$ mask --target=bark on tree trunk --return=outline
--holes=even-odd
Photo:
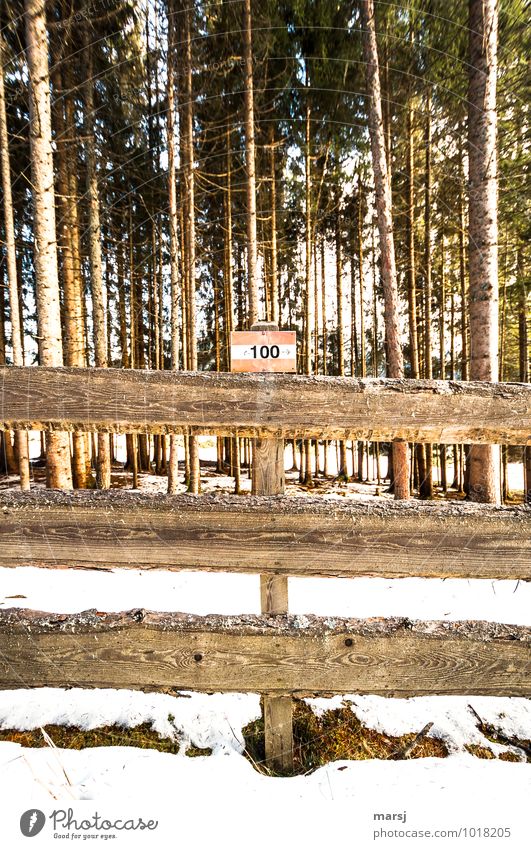
[[[84,104],[85,108],[84,125],[86,156],[88,208],[89,225],[88,229],[90,272],[93,312],[94,354],[96,368],[104,368],[108,366],[107,351],[107,331],[106,324],[107,306],[103,283],[102,268],[100,216],[94,130],[94,93],[92,48],[90,38],[89,23],[85,22],[84,45],[86,76],[84,88]],[[110,434],[97,433],[96,485],[100,489],[110,489],[111,480]]]
[[[247,203],[247,267],[249,308],[247,318],[249,328],[259,320],[259,304],[257,270],[257,224],[256,201],[255,150],[254,99],[252,41],[251,0],[244,0],[244,20],[243,24],[244,36],[244,63],[245,139],[246,189]]]
[[[0,152],[2,175],[4,226],[6,253],[6,262],[9,294],[13,361],[14,366],[24,366],[24,357],[22,343],[22,331],[17,268],[10,167],[8,133],[5,101],[3,49],[3,36],[0,34]],[[15,441],[21,490],[30,490],[30,474],[28,433],[24,431],[15,431]],[[8,432],[7,438],[11,440]]]
[[[170,261],[171,337],[170,341],[171,351],[171,368],[176,371],[179,367],[179,321],[178,312],[179,290],[178,224],[176,183],[175,176],[175,86],[174,82],[175,66],[175,5],[174,0],[170,0],[168,8],[167,80],[167,120],[166,124],[168,155],[168,209],[170,233]],[[177,493],[178,477],[178,437],[174,434],[170,434],[170,453],[168,469],[168,493]]]
[[[524,274],[522,249],[520,245],[517,252],[517,284],[519,288],[518,299],[519,378],[522,383],[527,383],[529,379],[529,354],[527,320],[528,288],[529,284]],[[523,451],[524,481],[524,503],[531,504],[531,446],[525,446]]]
[[[336,193],[335,234],[336,264],[336,286],[337,308],[337,345],[338,367],[338,375],[342,376],[345,374],[344,359],[344,339],[343,316],[343,269],[342,252],[340,200],[339,192]],[[339,447],[338,478],[345,481],[349,479],[347,460],[346,441],[340,440]]]
[[[37,311],[39,338],[39,364],[49,366],[63,366],[63,360],[57,254],[50,103],[50,95],[45,5],[44,0],[25,0],[24,11],[26,34],[26,52],[29,76],[30,104],[30,142],[35,241],[35,267],[37,298]],[[72,485],[69,434],[58,432],[51,432],[46,435],[47,459],[47,485],[52,488],[71,489]]]
[[[361,0],[361,10],[363,33],[363,48],[366,67],[369,122],[380,244],[382,281],[384,293],[384,310],[389,376],[399,378],[404,376],[402,351],[399,330],[398,295],[394,247],[391,194],[382,118],[382,110],[373,0]],[[409,451],[407,442],[395,442],[393,448],[394,498],[409,498]]]
[[[312,286],[311,271],[312,249],[312,227],[311,194],[312,186],[311,179],[311,116],[309,100],[307,98],[305,113],[305,305],[304,328],[304,374],[311,374],[311,298]],[[305,443],[304,464],[302,471],[303,481],[308,486],[312,485],[312,472],[311,443],[308,439]],[[309,99],[309,84],[308,71],[306,68],[306,93]]]
[[[67,366],[82,367],[87,366],[86,355],[86,326],[84,308],[84,286],[81,263],[80,233],[78,207],[78,179],[76,165],[77,146],[74,101],[74,84],[70,56],[64,64],[64,86],[63,95],[65,111],[64,133],[63,144],[57,149],[63,157],[67,188],[64,196],[66,235],[70,241],[72,262],[72,276],[65,280],[64,300],[65,306],[65,324],[64,347],[65,358]],[[86,488],[90,484],[91,474],[87,435],[76,432],[72,434],[74,488]]]
[[[424,215],[424,372],[424,377],[430,380],[433,376],[432,359],[432,334],[431,330],[432,292],[431,235],[431,92],[428,88],[426,119],[424,135],[425,155]],[[425,444],[423,448],[424,454],[425,470],[419,481],[419,493],[422,498],[429,499],[433,498],[433,450],[431,444]]]
[[[195,202],[194,158],[193,135],[193,101],[192,68],[191,13],[189,6],[184,11],[184,25],[185,55],[184,79],[185,87],[184,97],[185,139],[184,164],[187,201],[186,205],[187,217],[187,239],[188,297],[189,359],[188,368],[193,371],[198,369],[197,348],[196,307]],[[200,469],[197,437],[191,436],[189,440],[190,466],[189,491],[196,494],[200,492]]]
[[[476,380],[498,381],[498,287],[497,160],[496,139],[497,131],[496,96],[498,15],[496,0],[469,0],[469,77],[468,100],[469,206],[469,283],[470,345],[470,379]],[[469,498],[474,501],[500,503],[500,463],[498,446],[471,445],[469,453]]]

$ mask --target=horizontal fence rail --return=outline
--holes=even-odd
[[[348,503],[312,498],[217,496],[159,496],[122,493],[87,492],[65,493],[42,491],[31,495],[17,492],[0,494],[0,566],[26,566],[95,568],[192,569],[233,572],[273,573],[295,576],[356,576],[515,579],[531,580],[531,509],[524,507],[495,507],[486,505],[412,502]]]
[[[318,376],[176,372],[105,369],[57,369],[42,367],[0,367],[0,428],[15,428],[121,432],[182,433],[207,433],[255,437],[353,439],[380,441],[399,439],[417,442],[531,444],[531,385],[515,384],[397,379],[362,379]]]
[[[197,616],[136,610],[115,614],[92,612],[62,615],[12,609],[0,612],[0,687],[72,686],[215,691],[259,692],[273,695],[323,693],[371,693],[389,696],[472,694],[516,696],[531,696],[531,628],[480,622],[418,622],[405,619],[348,620],[302,616]]]

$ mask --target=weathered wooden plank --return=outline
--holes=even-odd
[[[531,580],[531,508],[522,506],[514,508],[472,504],[380,501],[364,503],[312,498],[213,496],[143,496],[119,491],[62,493],[43,491],[31,494],[16,492],[0,494],[0,566],[32,565],[45,567],[198,569],[298,576],[318,575],[352,577],[370,575],[394,578],[410,576]]]
[[[289,437],[357,439],[380,441],[403,439],[418,442],[531,444],[531,386],[524,384],[495,384],[472,382],[340,378],[323,376],[234,374],[96,369],[5,368],[0,369],[0,427],[119,432],[173,432],[284,438]]]
[[[254,439],[252,445],[252,495],[276,495],[283,494],[285,490],[284,447],[284,440],[274,439]]]
[[[204,691],[260,692],[275,695],[311,693],[369,693],[400,696],[436,694],[531,696],[531,628],[480,622],[418,622],[405,619],[348,620],[300,616],[198,617],[186,614],[153,613],[141,610],[112,614],[89,611],[71,616],[12,609],[0,612],[0,688],[51,686],[107,687],[142,689],[174,688]]]
[[[293,770],[293,709],[291,697],[263,695],[263,706],[264,730],[266,764],[275,770],[288,772]],[[285,490],[284,451],[284,439],[254,439],[252,461],[252,494],[259,496],[283,495]],[[287,614],[289,609],[288,579],[286,575],[272,574],[260,574],[261,613],[269,615]]]

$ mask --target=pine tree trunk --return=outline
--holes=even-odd
[[[391,194],[388,165],[386,155],[382,116],[382,110],[373,0],[361,0],[361,11],[363,30],[363,48],[366,67],[369,122],[380,244],[382,285],[384,290],[385,322],[389,376],[401,379],[404,375],[403,360],[399,329],[398,293],[394,247]],[[409,473],[408,444],[404,442],[394,442],[393,447],[394,493],[396,498],[404,499],[409,497]]]
[[[408,319],[411,377],[416,380],[419,376],[419,350],[417,326],[417,312],[416,269],[415,236],[414,224],[415,220],[415,168],[413,122],[413,109],[411,99],[408,104],[407,129],[408,138],[407,161],[408,207],[406,218],[406,235],[408,258],[407,274],[408,292]],[[418,474],[413,473],[413,480],[418,479],[419,488],[424,485],[426,477],[425,452],[423,444],[414,444],[412,455],[414,459],[412,466],[418,470]]]
[[[322,319],[322,339],[323,361],[323,374],[327,375],[327,363],[328,345],[327,322],[326,293],[325,253],[325,247],[324,238],[321,241],[321,297]]]
[[[88,229],[90,272],[92,299],[95,367],[100,368],[108,367],[107,352],[107,338],[106,317],[107,307],[102,273],[101,235],[98,182],[97,178],[94,127],[94,93],[92,48],[90,38],[89,26],[85,22],[85,32],[84,57],[86,72],[86,79],[84,87],[84,105],[85,109],[84,124],[87,178],[88,212],[89,221]],[[99,489],[110,489],[111,480],[110,434],[98,433],[97,440],[96,484]]]
[[[3,37],[0,33],[0,152],[2,176],[5,245],[6,251],[6,262],[9,294],[11,329],[13,357],[13,366],[24,366],[24,357],[22,345],[22,329],[16,254],[10,166],[8,133],[5,101]],[[20,430],[15,432],[15,441],[21,490],[30,490],[30,473],[28,432]],[[11,441],[10,436],[7,432],[7,440]]]
[[[358,346],[357,323],[356,272],[356,267],[354,249],[354,245],[352,245],[350,264],[351,280],[351,360],[350,367],[352,376],[359,375],[359,361]]]
[[[63,355],[57,257],[53,164],[50,104],[50,94],[45,4],[43,0],[25,0],[24,11],[26,34],[26,54],[28,66],[30,98],[30,142],[35,244],[36,248],[34,258],[36,282],[38,330],[39,334],[39,364],[43,366],[63,366]],[[72,478],[70,458],[70,446],[68,434],[50,431],[46,436],[47,462],[47,485],[53,488],[72,489]]]
[[[251,7],[251,0],[244,0],[244,20],[243,24],[244,46],[244,62],[245,138],[246,193],[247,201],[247,267],[249,308],[247,318],[249,328],[259,320],[259,304],[257,270],[257,225],[256,202],[255,149],[254,104],[253,67]]]
[[[431,91],[428,87],[427,97],[425,129],[424,133],[425,155],[424,217],[424,341],[424,377],[431,380],[433,376],[432,357],[432,334],[431,330],[432,294],[431,236]],[[431,444],[424,444],[424,450],[425,470],[419,481],[419,494],[421,498],[428,499],[433,498],[433,449]]]
[[[186,193],[186,212],[188,288],[188,317],[189,337],[188,366],[190,370],[196,371],[198,367],[197,350],[196,303],[195,204],[194,162],[192,65],[191,14],[190,7],[184,9],[184,40],[185,44],[184,57],[184,113],[185,135],[184,170]],[[189,491],[196,494],[200,492],[200,469],[197,436],[189,437],[190,467]]]
[[[312,180],[311,173],[311,116],[308,90],[309,84],[308,72],[306,69],[306,93],[307,97],[305,112],[305,304],[304,327],[304,374],[311,375],[311,342],[312,338],[311,325],[311,304],[312,282],[311,266],[312,256],[312,225],[311,202]],[[312,472],[311,443],[309,439],[304,442],[304,454],[303,481],[308,486],[312,485]]]
[[[496,140],[497,130],[496,97],[498,13],[496,0],[469,0],[469,87],[468,91],[469,193],[469,298],[471,345],[470,376],[472,380],[498,381],[498,290],[497,161]],[[499,446],[483,446],[471,445],[469,453],[469,498],[474,501],[498,503],[500,498],[499,469],[500,471]]]
[[[524,275],[522,246],[518,245],[516,265],[517,271],[518,301],[518,332],[519,354],[519,380],[523,383],[529,382],[529,355],[528,332],[528,291],[529,284]],[[531,446],[525,446],[523,450],[524,482],[524,503],[531,504]]]
[[[444,232],[441,232],[441,272],[440,295],[439,320],[439,340],[440,380],[446,380],[445,355],[445,320],[446,298],[445,267],[445,249]],[[442,489],[446,493],[448,488],[447,477],[446,452],[446,446],[442,443],[439,447],[440,456],[441,482]]]
[[[178,224],[176,183],[175,176],[175,86],[174,82],[175,68],[175,16],[176,12],[174,0],[170,0],[168,7],[167,81],[167,119],[166,124],[168,156],[168,210],[170,234],[170,300],[171,306],[170,323],[171,366],[173,370],[179,369],[179,318],[178,314],[179,290]],[[170,452],[168,470],[168,493],[176,493],[178,484],[178,438],[176,434],[170,434]]]
[[[357,221],[357,251],[358,255],[360,318],[360,369],[359,373],[362,378],[366,378],[366,353],[365,330],[365,311],[364,288],[363,253],[363,195],[361,177],[361,173],[358,178],[358,198]],[[358,481],[362,482],[364,479],[364,460],[365,452],[367,449],[367,479],[369,476],[369,452],[368,454],[369,443],[365,444],[364,440],[358,440],[358,457],[357,461],[358,471]],[[353,475],[354,473],[354,459],[353,461]]]
[[[10,475],[16,474],[17,470],[17,465],[15,453],[10,430],[0,431],[0,472]],[[6,365],[6,342],[5,325],[6,321],[4,295],[4,287],[0,285],[0,366]]]
[[[64,78],[65,84],[63,94],[65,110],[65,121],[64,130],[66,138],[60,148],[65,161],[65,168],[68,187],[65,198],[67,235],[70,240],[73,265],[73,275],[70,281],[71,285],[65,288],[65,313],[68,319],[65,323],[64,349],[66,365],[76,367],[86,367],[86,334],[84,286],[81,259],[80,232],[78,208],[78,179],[76,163],[77,151],[74,97],[74,82],[71,64],[72,60],[69,56],[64,65]],[[75,432],[72,434],[73,456],[73,468],[74,488],[86,488],[91,484],[91,470],[87,434]]]
[[[340,200],[339,191],[336,195],[335,230],[336,272],[337,323],[337,358],[338,365],[337,372],[339,376],[344,376],[345,372],[344,355],[343,301],[343,270],[342,249]],[[348,481],[349,476],[348,472],[346,442],[341,439],[339,446],[338,479]]]

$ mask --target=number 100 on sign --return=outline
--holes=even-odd
[[[263,331],[236,331],[231,333],[231,371],[236,372],[296,372],[296,331]]]

